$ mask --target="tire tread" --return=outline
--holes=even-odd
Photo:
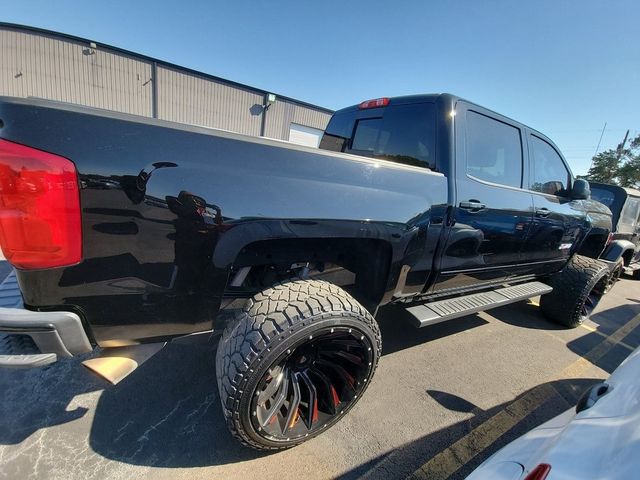
[[[246,433],[240,421],[240,405],[242,395],[252,373],[263,357],[275,347],[288,339],[299,329],[321,319],[339,316],[344,316],[357,319],[362,322],[375,334],[377,354],[376,359],[380,357],[382,345],[379,327],[372,315],[358,302],[342,289],[328,282],[319,280],[294,280],[275,285],[255,295],[247,301],[244,307],[227,326],[220,340],[216,357],[216,369],[219,392],[224,415],[228,429],[236,439],[246,446],[261,450],[280,450],[290,446],[271,446],[257,442]]]
[[[582,306],[586,297],[593,288],[604,276],[609,274],[609,268],[607,264],[598,260],[576,254],[563,269],[551,278],[552,293],[541,296],[540,307],[544,315],[551,320],[574,329],[582,323],[581,312]]]

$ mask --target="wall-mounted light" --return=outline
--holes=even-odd
[[[97,46],[95,42],[90,42],[88,48],[83,49],[83,54],[87,56],[93,55],[97,54],[96,53]]]
[[[275,103],[277,99],[276,95],[272,93],[269,93],[265,95],[265,102],[264,107],[263,105],[264,110],[268,110],[271,105]]]

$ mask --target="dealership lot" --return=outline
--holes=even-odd
[[[575,404],[583,390],[613,370],[640,342],[640,301],[638,283],[625,278],[601,303],[591,321],[576,330],[567,330],[543,320],[534,302],[524,302],[418,330],[407,324],[404,310],[388,306],[378,314],[383,333],[384,355],[369,390],[344,421],[316,439],[291,450],[272,454],[257,453],[241,446],[227,433],[220,409],[214,369],[215,341],[208,344],[170,344],[117,386],[111,386],[82,367],[77,359],[60,362],[44,370],[0,371],[0,478],[94,479],[291,478],[464,478],[475,466],[512,439]]]

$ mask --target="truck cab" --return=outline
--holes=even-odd
[[[320,144],[321,149],[350,153],[415,166],[444,174],[448,182],[448,206],[444,220],[449,228],[443,230],[438,256],[428,278],[413,279],[400,293],[405,296],[448,294],[505,282],[546,275],[559,271],[575,252],[597,257],[606,244],[610,212],[590,200],[583,180],[576,180],[557,146],[543,134],[507,117],[452,95],[441,94],[374,99],[337,111],[329,123]]]

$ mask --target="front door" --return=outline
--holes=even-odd
[[[531,193],[522,189],[523,169],[523,132],[519,126],[500,116],[460,102],[456,108],[456,202],[452,215],[452,223],[439,264],[440,273],[431,291],[436,292],[503,280],[510,276],[521,261],[521,251],[533,219],[533,202]]]
[[[555,272],[569,259],[581,240],[580,235],[584,228],[585,215],[579,200],[570,200],[571,176],[561,156],[551,143],[533,133],[528,133],[530,167],[528,188],[532,191],[534,206],[534,221],[524,248],[524,256],[531,264],[530,273],[542,274]]]

